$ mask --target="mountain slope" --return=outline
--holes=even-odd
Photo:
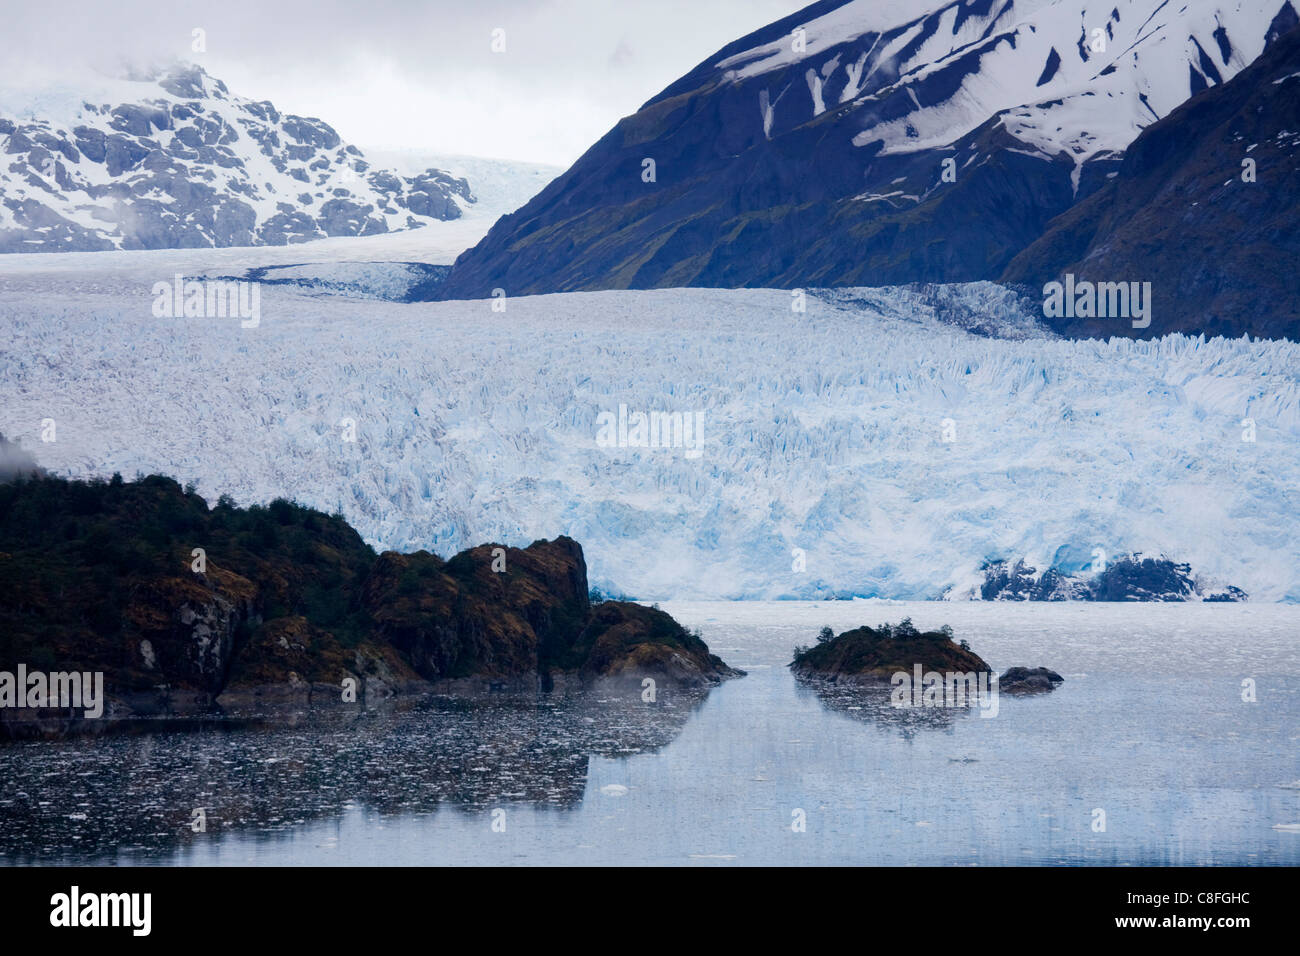
[[[1081,281],[1143,280],[1152,282],[1153,311],[1150,328],[1135,331],[1130,323],[1101,318],[1065,318],[1049,320],[1057,330],[1076,336],[1158,335],[1173,329],[1209,335],[1249,333],[1258,336],[1300,338],[1300,281],[1293,270],[1300,253],[1300,27],[1282,36],[1260,59],[1228,83],[1203,92],[1148,129],[1131,146],[1115,180],[1052,222],[1046,233],[1013,260],[1003,278],[1015,282],[1048,282],[1070,272]],[[1242,163],[1253,161],[1253,172]]]
[[[221,81],[190,65],[106,83],[97,91],[56,91],[28,99],[26,93],[10,92],[0,104],[0,253],[291,244],[328,236],[373,235],[460,217],[462,204],[475,201],[467,182],[434,168],[409,177],[372,167],[356,147],[343,143],[335,130],[321,120],[280,113],[272,104],[235,97]]]
[[[724,48],[615,127],[562,176],[457,261],[440,298],[484,297],[499,287],[511,295],[552,291],[681,286],[824,286],[991,279],[1058,214],[1101,186],[1137,132],[1199,91],[1234,76],[1262,51],[1274,19],[1291,9],[1288,0],[1174,4],[1157,0],[1033,0],[955,0],[898,25],[883,27],[868,0],[824,0]]]

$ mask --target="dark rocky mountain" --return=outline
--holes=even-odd
[[[95,729],[132,716],[205,713],[215,706],[239,710],[340,703],[345,678],[356,681],[357,700],[428,691],[532,690],[606,683],[639,694],[645,676],[671,688],[706,687],[736,673],[659,609],[626,602],[590,602],[583,549],[569,538],[535,542],[524,550],[484,544],[445,561],[427,552],[375,554],[345,521],[281,500],[243,510],[224,500],[213,508],[166,477],[88,482],[25,474],[0,485],[0,671],[103,671],[109,702],[108,721],[77,729]],[[67,730],[68,715],[0,708],[0,735]]]
[[[467,182],[435,168],[410,178],[371,166],[358,148],[344,143],[334,129],[321,120],[281,113],[269,102],[239,98],[199,67],[186,65],[135,75],[74,97],[37,95],[22,111],[0,109],[0,252],[84,251],[290,244],[330,236],[358,236],[415,228],[462,215],[461,204],[475,201]]]
[[[1300,201],[1300,32],[1293,24],[1258,60],[1227,83],[1209,88],[1144,131],[1127,151],[1117,176],[1088,198],[1052,221],[1043,235],[1013,259],[1003,276],[1006,281],[1042,284],[1072,273],[1078,281],[1150,281],[1152,301],[1150,327],[1135,330],[1129,322],[1095,317],[1046,319],[1055,330],[1074,337],[1158,336],[1174,330],[1195,334],[1300,339]]]
[[[877,5],[861,0],[824,0],[721,49],[617,126],[521,210],[502,218],[483,241],[458,259],[437,298],[483,298],[499,287],[510,295],[610,288],[880,285],[994,279],[1057,216],[1102,187],[1139,131],[1201,90],[1224,83],[1250,63],[1295,14],[1289,0],[1258,0],[1234,5],[1133,0],[1099,3],[993,0],[935,3],[906,22],[884,24]]]

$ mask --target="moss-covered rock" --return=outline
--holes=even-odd
[[[790,667],[799,676],[867,683],[888,682],[895,673],[904,672],[910,675],[918,664],[924,671],[974,673],[991,671],[990,666],[972,651],[953,640],[950,631],[919,632],[906,620],[898,626],[883,625],[878,628],[863,626],[826,639],[812,647],[797,649]]]
[[[678,686],[707,686],[744,673],[728,666],[717,656],[710,653],[706,644],[699,636],[688,632],[670,616],[657,608],[626,602],[611,601],[596,605],[585,628],[580,632],[566,657],[555,662],[559,669],[576,668],[584,679],[596,681],[639,682],[647,677]]]

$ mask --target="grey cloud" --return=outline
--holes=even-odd
[[[464,2],[397,0],[224,0],[163,2],[70,0],[57,6],[13,3],[6,11],[6,49],[0,81],[19,85],[59,80],[72,85],[79,70],[118,71],[124,63],[157,63],[180,57],[198,63],[241,95],[274,101],[280,109],[323,118],[360,146],[403,147],[568,163],[615,123],[705,57],[741,34],[801,7],[797,0],[479,0]],[[506,53],[491,52],[492,30],[505,30]],[[204,30],[205,53],[192,50],[195,29]]]

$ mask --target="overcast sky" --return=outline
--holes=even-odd
[[[73,77],[84,67],[113,71],[124,61],[143,63],[179,57],[197,62],[241,96],[270,100],[283,111],[317,116],[332,124],[346,140],[368,149],[408,148],[568,165],[620,119],[729,41],[807,5],[807,0],[311,0],[116,0],[61,0],[57,3],[6,3],[0,82],[13,86]],[[505,53],[492,53],[492,33],[505,30]],[[206,52],[193,52],[193,30],[205,30]]]

